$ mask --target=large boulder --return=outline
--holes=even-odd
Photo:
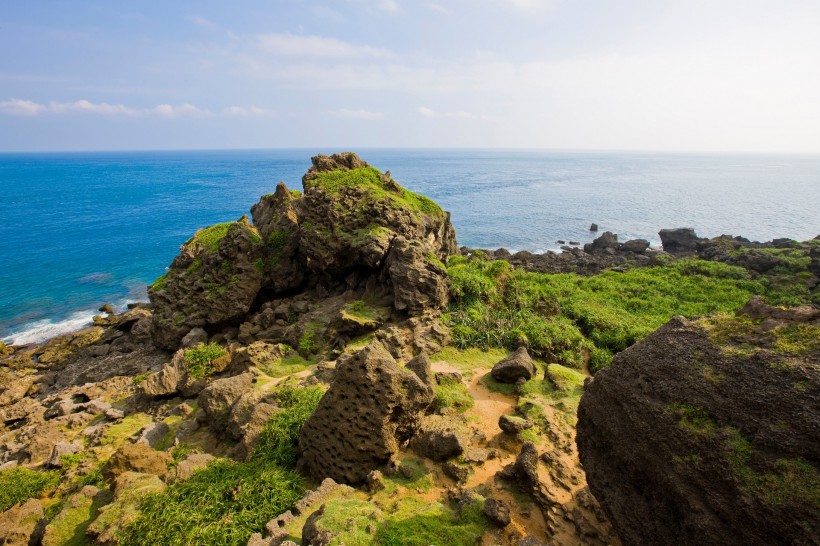
[[[334,382],[302,429],[298,445],[299,459],[297,468],[312,478],[319,480],[329,477],[340,483],[354,484],[363,483],[369,472],[386,464],[404,442],[410,439],[418,428],[421,415],[434,399],[434,391],[414,373],[398,364],[379,342],[374,342],[355,354],[338,362]]]
[[[684,254],[696,252],[699,243],[707,240],[697,236],[693,228],[676,228],[659,230],[659,234],[664,251],[671,254]]]
[[[750,545],[817,544],[816,522],[820,521],[820,365],[820,326],[815,313],[762,309],[758,300],[747,306],[750,316],[708,318],[693,323],[677,316],[641,342],[618,354],[610,367],[600,371],[588,385],[578,410],[577,444],[591,491],[597,497],[625,545],[654,544]]]
[[[248,372],[240,375],[215,380],[199,393],[198,400],[200,408],[204,410],[208,424],[213,432],[228,433],[226,429],[229,423],[233,406],[241,396],[252,389],[255,378],[254,374]]]
[[[517,349],[514,353],[506,357],[494,365],[491,371],[492,378],[501,383],[507,383],[514,384],[520,379],[528,380],[532,378],[535,373],[535,366],[526,348],[522,346]]]

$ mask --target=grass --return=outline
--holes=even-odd
[[[244,546],[253,532],[259,532],[271,518],[292,507],[302,495],[305,488],[301,477],[292,470],[294,459],[294,446],[305,420],[312,414],[323,393],[320,387],[303,388],[283,387],[274,391],[277,403],[283,409],[272,417],[261,434],[257,445],[247,462],[237,462],[225,459],[217,459],[187,480],[173,484],[163,491],[148,496],[140,505],[140,514],[120,536],[120,546],[155,544],[171,546],[184,546],[196,544],[211,544]]]
[[[184,360],[187,372],[193,377],[199,378],[206,377],[214,373],[213,361],[224,356],[227,352],[224,348],[215,343],[201,343],[194,347],[184,351]]]
[[[192,238],[189,244],[196,244],[206,251],[215,252],[219,250],[219,242],[227,235],[229,228],[236,222],[227,222],[218,224],[205,228],[199,229]]]
[[[87,529],[97,516],[101,507],[111,500],[106,498],[94,499],[78,494],[64,504],[62,509],[56,517],[49,523],[42,541],[42,546],[85,546],[93,543],[86,533]]]
[[[260,366],[260,370],[270,377],[275,378],[285,377],[302,371],[316,364],[315,360],[307,359],[296,353],[292,353],[284,357],[266,362]]]
[[[16,504],[24,502],[32,498],[38,498],[58,485],[60,481],[60,473],[56,471],[45,472],[32,470],[20,467],[0,471],[0,512],[7,510]]]
[[[362,300],[357,300],[348,304],[342,308],[341,312],[344,319],[353,321],[362,325],[376,327],[380,321],[385,320],[389,314],[389,309],[384,307],[375,307]]]
[[[323,344],[320,332],[323,326],[321,322],[309,322],[299,341],[298,348],[300,353],[304,356],[315,354],[320,350]]]
[[[462,413],[473,407],[474,401],[467,388],[462,382],[450,377],[442,377],[435,389],[435,399],[433,403],[433,409],[437,411],[444,410],[451,410]]]
[[[437,502],[430,503],[414,498],[406,498],[399,504],[395,513],[391,514],[377,531],[374,543],[383,546],[427,546],[432,545],[473,546],[489,528],[488,522],[482,511],[484,500],[478,498],[457,510],[450,505]]]
[[[631,269],[623,273],[607,272],[591,277],[584,277],[574,274],[541,274],[515,270],[505,260],[489,261],[479,256],[468,259],[455,255],[448,260],[452,299],[447,315],[454,343],[459,348],[514,348],[522,342],[528,346],[531,354],[547,361],[578,369],[587,364],[592,373],[608,365],[613,355],[640,340],[677,314],[691,317],[739,309],[752,295],[772,292],[763,282],[752,280],[744,268],[696,259],[683,259],[670,262],[666,265]]]
[[[430,356],[430,361],[444,361],[464,371],[473,371],[477,369],[482,369],[491,368],[499,361],[510,354],[507,350],[499,348],[489,348],[485,349],[472,347],[464,349],[459,349],[452,346],[447,346],[441,351]]]
[[[354,188],[365,191],[365,197],[361,204],[367,204],[380,201],[385,201],[392,205],[409,211],[417,215],[422,214],[440,218],[444,217],[444,211],[434,202],[426,197],[401,188],[399,193],[389,190],[382,182],[382,173],[373,167],[365,167],[346,171],[339,170],[316,173],[314,179],[305,181],[305,189],[319,188],[332,195],[342,193]]]
[[[108,427],[104,432],[100,443],[116,450],[128,439],[135,435],[140,430],[153,421],[152,417],[145,413],[137,413],[126,416],[118,422]]]

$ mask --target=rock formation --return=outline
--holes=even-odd
[[[319,480],[329,477],[340,483],[355,484],[363,482],[371,471],[385,465],[418,428],[422,412],[433,402],[434,390],[413,372],[398,365],[380,343],[374,342],[354,355],[339,362],[333,384],[321,400],[317,409],[304,425],[299,438],[299,469],[312,478]]]
[[[580,404],[577,441],[589,484],[625,544],[712,544],[731,545],[816,544],[820,485],[820,311],[807,307],[789,311],[769,307],[755,298],[738,317],[715,317],[692,322],[676,317],[641,342],[618,354],[610,367],[598,373],[587,388]]]
[[[155,310],[151,332],[156,345],[169,350],[178,348],[182,339],[196,327],[212,333],[223,328],[249,322],[244,331],[250,336],[271,328],[274,312],[267,317],[254,317],[253,312],[264,313],[263,304],[298,291],[315,290],[320,299],[335,293],[360,291],[373,301],[384,299],[396,311],[414,317],[447,304],[446,274],[439,261],[458,251],[449,215],[426,197],[408,191],[351,153],[313,157],[313,165],[303,177],[304,193],[288,190],[283,182],[251,208],[252,224],[247,218],[202,229],[183,245],[166,274],[150,287],[149,294]],[[307,323],[299,326],[297,338],[305,334]],[[291,310],[284,318],[292,318]],[[324,337],[334,337],[325,331]]]

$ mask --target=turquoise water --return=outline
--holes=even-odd
[[[35,154],[0,154],[0,242],[0,338],[22,344],[82,326],[100,304],[145,300],[145,286],[162,273],[185,240],[199,227],[238,218],[282,179],[291,187],[301,188],[301,176],[310,165],[310,156],[336,150],[272,150],[264,151],[154,152]],[[820,156],[714,156],[516,151],[392,150],[358,150],[361,156],[409,188],[428,195],[451,212],[460,245],[540,251],[556,248],[558,239],[588,242],[593,236],[586,230],[592,221],[626,239],[640,237],[658,243],[657,231],[663,227],[694,226],[700,235],[738,234],[758,240],[786,237],[808,240],[820,232]]]

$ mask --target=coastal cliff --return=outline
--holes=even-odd
[[[280,183],[239,220],[200,229],[182,247],[166,273],[149,287],[150,302],[116,315],[106,306],[89,328],[36,345],[0,349],[0,543],[138,545],[418,544],[591,545],[726,541],[811,543],[817,490],[817,316],[820,240],[755,243],[738,237],[700,238],[691,229],[662,230],[663,250],[605,232],[587,247],[559,254],[459,249],[448,213],[350,153],[314,157],[298,192]]]

